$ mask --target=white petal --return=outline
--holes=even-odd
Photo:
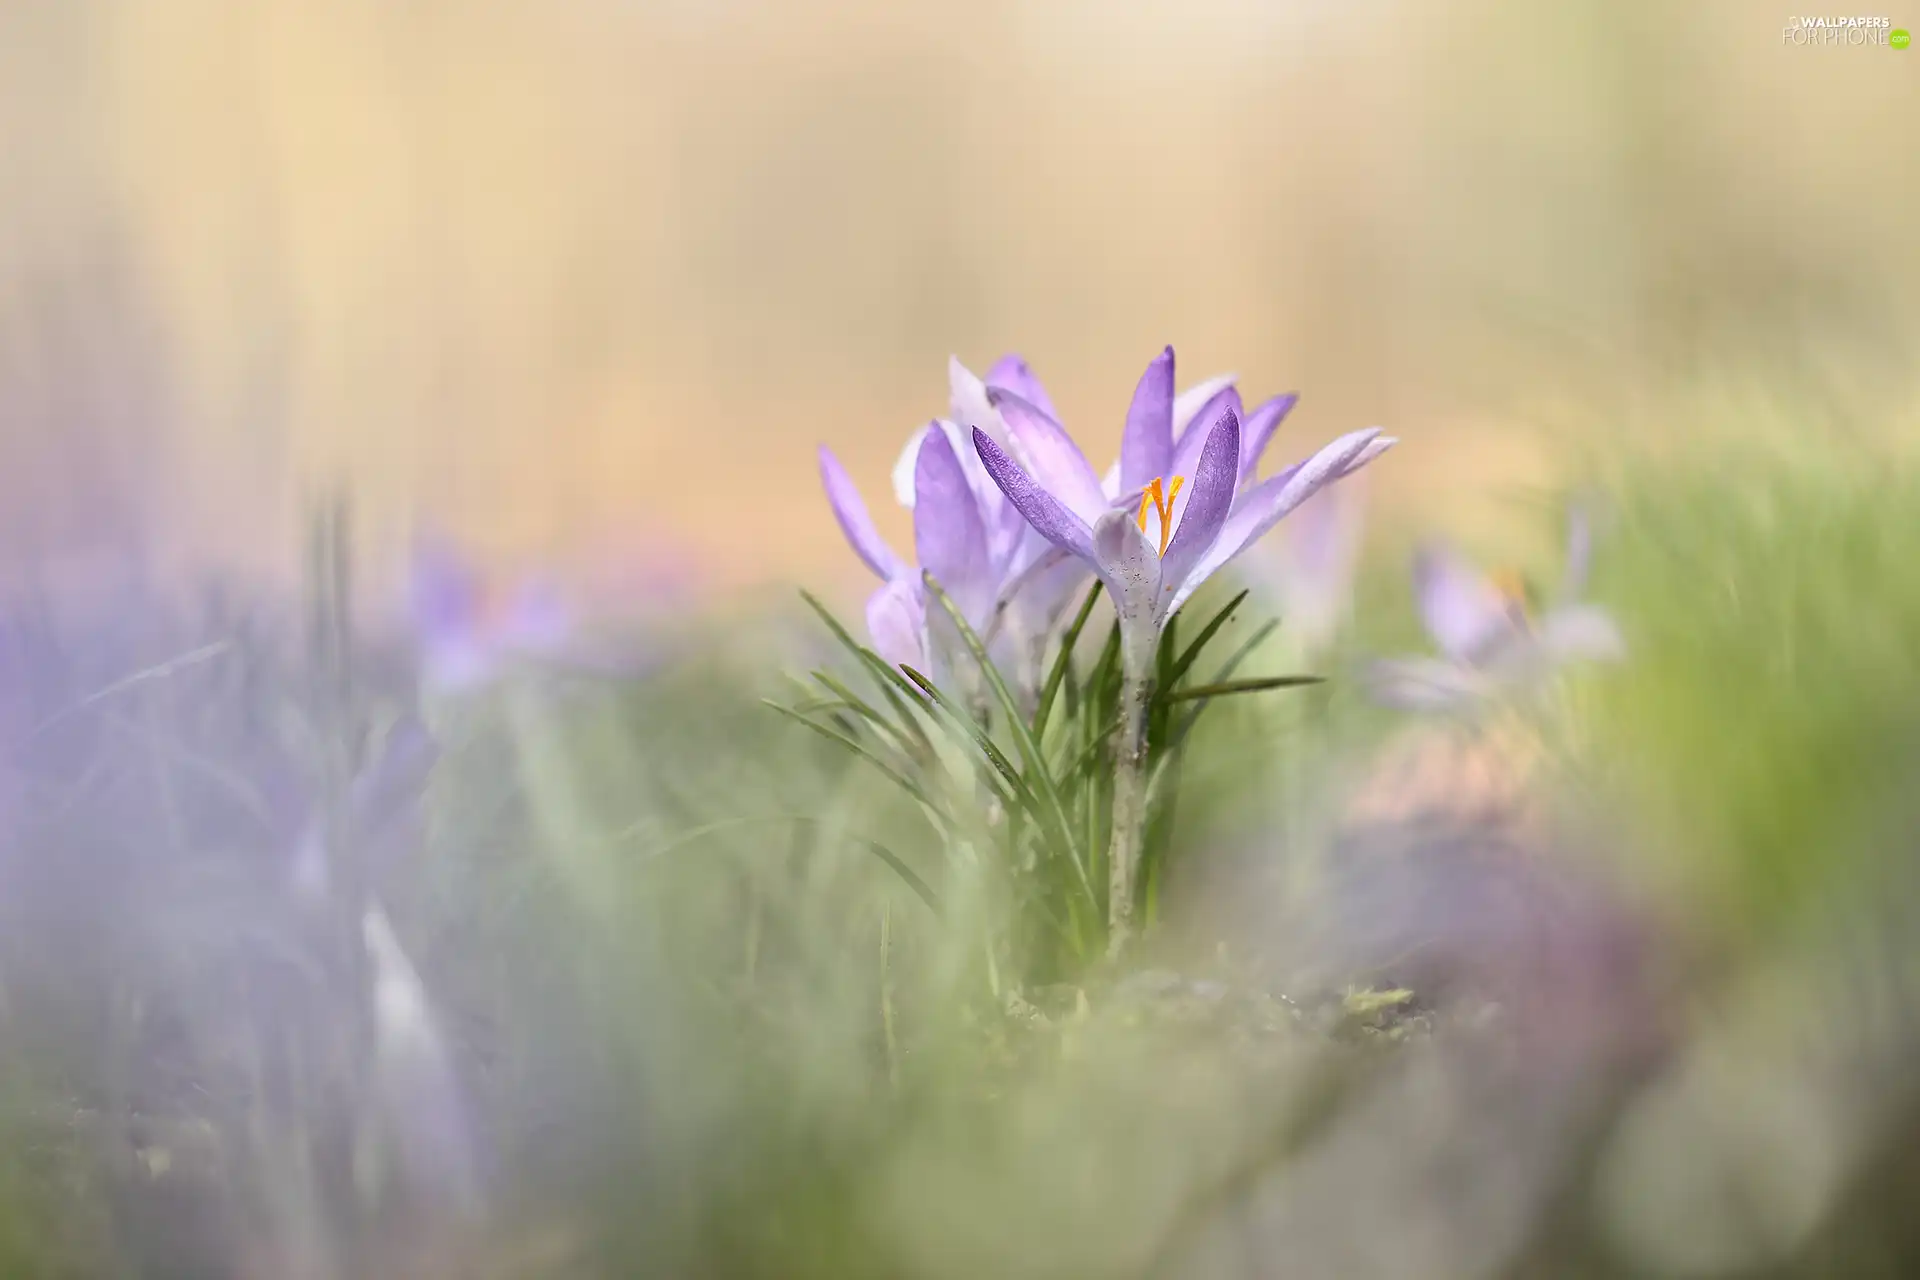
[[[915,430],[908,439],[891,473],[894,492],[899,505],[910,510],[915,506],[915,480],[918,455],[921,445],[930,426],[924,425]]]

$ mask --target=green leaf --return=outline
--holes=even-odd
[[[1092,895],[1092,886],[1081,858],[1075,857],[1064,803],[1044,757],[1021,715],[1016,702],[981,641],[958,608],[932,575],[923,571],[922,577],[927,590],[949,616],[1007,718],[1008,726],[1025,767],[1032,774],[1040,799],[1044,801],[1042,816],[1059,834],[1063,851],[1079,869],[1087,892]]]
[[[1206,646],[1216,635],[1249,594],[1249,590],[1242,590],[1214,615],[1174,664],[1170,673],[1162,683],[1162,690],[1170,692],[1192,667]],[[1171,619],[1167,637],[1172,637]]]
[[[953,704],[926,676],[910,666],[902,664],[901,669],[905,676],[921,689],[946,715],[947,719],[976,746],[1011,790],[1002,792],[1003,799],[1010,801],[1018,800],[1029,806],[1035,805],[1033,794],[1012,763],[993,742],[983,727]]]
[[[1053,704],[1070,666],[1074,650],[1093,609],[1103,591],[1103,584],[1096,580],[1061,640],[1060,648],[1042,689],[1032,723],[1032,736],[1036,742],[1043,741]]]
[[[822,603],[810,593],[802,590],[800,596],[842,645],[867,669],[902,721],[917,738],[927,757],[934,755],[931,741],[908,708],[920,705],[920,699],[913,689],[874,651],[860,644]],[[906,694],[906,701],[901,701],[901,692]]]
[[[880,842],[862,837],[855,838],[856,842],[883,862],[894,871],[937,917],[943,917],[943,912],[937,893],[925,880],[897,855]]]
[[[1279,626],[1278,620],[1270,620],[1257,629],[1227,660],[1216,675],[1213,683],[1218,684],[1228,681],[1239,667]],[[1169,750],[1178,748],[1194,728],[1200,716],[1211,703],[1209,699],[1200,699],[1174,732],[1168,745]]]
[[[1164,695],[1163,701],[1174,703],[1283,688],[1306,686],[1324,683],[1325,677],[1304,675],[1292,675],[1232,680],[1198,686]]]
[[[923,768],[931,763],[932,753],[928,743],[925,755],[920,754],[922,740],[916,738],[910,730],[904,730],[856,695],[845,685],[827,673],[817,670],[811,673],[813,678],[842,701],[846,707],[886,732],[906,757]]]
[[[869,763],[908,794],[918,801],[948,829],[952,828],[952,818],[939,807],[922,787],[872,750],[848,734],[811,720],[781,704],[768,699],[761,699],[763,705],[845,748]]]

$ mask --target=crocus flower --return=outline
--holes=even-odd
[[[995,398],[1025,468],[984,429],[972,435],[982,463],[1009,501],[1048,542],[1094,569],[1113,601],[1121,633],[1123,722],[1116,741],[1108,913],[1110,947],[1117,952],[1130,936],[1138,858],[1145,820],[1146,727],[1154,660],[1166,622],[1202,584],[1316,491],[1365,465],[1395,442],[1374,429],[1351,433],[1266,481],[1242,489],[1249,456],[1239,412],[1225,400],[1210,425],[1201,417],[1177,441],[1174,432],[1174,353],[1169,347],[1151,363],[1137,386],[1122,438],[1117,483],[1108,488],[1051,413],[1010,392]],[[1197,450],[1186,441],[1201,430]]]
[[[1570,517],[1566,561],[1557,603],[1537,618],[1531,614],[1523,591],[1513,582],[1479,572],[1449,546],[1431,542],[1416,555],[1414,571],[1417,599],[1423,622],[1440,655],[1386,660],[1373,664],[1370,683],[1376,698],[1404,710],[1463,711],[1505,692],[1537,682],[1572,661],[1614,661],[1624,657],[1625,645],[1612,618],[1599,607],[1581,602],[1590,557],[1590,535],[1585,518],[1577,511]]]
[[[932,574],[976,631],[985,628],[997,605],[1016,530],[990,529],[961,461],[944,430],[922,431],[916,453],[913,512],[916,565],[898,555],[879,533],[851,477],[826,445],[819,446],[819,464],[828,499],[847,539],[862,561],[883,581],[865,606],[868,629],[876,650],[890,663],[925,669],[931,667],[927,603],[921,571]]]
[[[575,674],[626,679],[647,673],[671,655],[658,626],[674,607],[684,607],[692,593],[684,572],[693,556],[679,552],[642,558],[604,553],[590,558],[588,581],[568,589],[557,574],[537,571],[503,583],[490,579],[447,538],[430,533],[416,537],[409,581],[411,621],[425,687],[438,692],[467,692],[496,680],[518,662],[535,662]]]
[[[503,593],[452,542],[436,534],[422,534],[415,541],[409,586],[411,617],[419,650],[423,684],[440,691],[468,690],[489,682],[516,658],[556,655],[573,634],[574,620],[555,583],[542,576],[529,576]]]
[[[1065,606],[1086,579],[1086,566],[1061,554],[1031,526],[988,473],[972,443],[971,432],[978,429],[1019,451],[995,401],[1006,392],[1052,411],[1049,397],[1023,358],[1009,354],[996,363],[983,380],[954,357],[949,362],[950,416],[926,424],[912,434],[893,472],[894,493],[901,505],[913,510],[917,565],[899,556],[881,539],[855,486],[831,451],[822,446],[819,462],[831,505],[853,549],[883,582],[867,604],[868,631],[877,650],[890,661],[920,667],[945,665],[943,655],[929,652],[929,612],[920,572],[924,568],[951,594],[972,627],[991,641],[1006,633],[1025,660],[1023,684],[1037,681],[1037,655]],[[1228,377],[1211,379],[1176,400],[1175,421],[1182,425],[1232,383]]]
[[[996,399],[1025,467],[985,430],[975,429],[974,443],[983,465],[1011,503],[1046,540],[1092,568],[1108,588],[1120,619],[1125,660],[1130,671],[1147,671],[1166,621],[1209,578],[1322,487],[1365,466],[1395,442],[1375,428],[1343,435],[1308,459],[1248,488],[1241,483],[1248,457],[1240,415],[1225,401],[1212,424],[1195,423],[1177,444],[1173,432],[1174,354],[1170,347],[1151,363],[1139,384],[1125,424],[1116,489],[1127,505],[1119,505],[1076,445],[1050,413],[1008,391]],[[1175,469],[1187,456],[1194,459],[1186,473]],[[1205,429],[1196,447],[1186,439]]]
[[[1023,358],[1009,353],[992,366],[983,380],[953,357],[950,361],[950,418],[925,426],[910,439],[893,473],[896,496],[903,506],[914,507],[913,478],[920,444],[928,430],[944,430],[960,458],[989,529],[996,534],[1002,579],[999,606],[1011,620],[1009,629],[1030,647],[1043,647],[1048,634],[1087,576],[1086,566],[1059,551],[1017,512],[987,473],[970,441],[973,429],[983,430],[1019,459],[1023,454],[999,408],[1000,399],[1009,395],[1034,406],[1056,421],[1060,419],[1043,385]],[[1217,375],[1173,397],[1173,432],[1182,439],[1196,416],[1223,404],[1232,393],[1235,375]],[[1260,410],[1269,436],[1294,398],[1283,396]],[[1101,483],[1109,498],[1120,499],[1120,468],[1117,460]],[[1195,454],[1202,433],[1192,435]],[[1238,411],[1237,394],[1230,401]]]

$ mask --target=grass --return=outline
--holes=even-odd
[[[1296,669],[1254,605],[1223,590],[1185,615],[1163,654],[1145,903],[1160,931],[1125,965],[1104,962],[1105,738],[1117,711],[1109,614],[1093,596],[1039,691],[964,678],[970,644],[940,673],[891,671],[822,610],[800,615],[823,641],[811,663],[735,645],[692,646],[647,679],[609,681],[527,669],[472,697],[422,700],[400,655],[344,631],[350,576],[320,523],[306,614],[218,598],[156,598],[88,618],[25,599],[4,613],[5,716],[7,786],[0,860],[0,1268],[21,1275],[273,1273],[392,1274],[426,1256],[446,1275],[1103,1276],[1293,1274],[1641,1274],[1676,1256],[1671,1225],[1616,1186],[1644,1158],[1692,1171],[1672,1202],[1699,1206],[1695,1241],[1764,1274],[1898,1274],[1916,1111],[1892,1082],[1917,1023],[1906,878],[1920,627],[1911,473],[1747,450],[1617,468],[1595,590],[1628,632],[1630,663],[1572,677],[1521,721],[1552,754],[1555,828],[1491,832],[1439,811],[1382,833],[1342,828],[1344,796],[1398,722],[1365,707],[1342,678],[1359,655],[1417,644],[1399,561],[1369,566],[1356,633],[1317,689],[1270,688]],[[1723,1184],[1740,1160],[1675,1162],[1642,1110],[1686,1083],[1671,1065],[1726,1043],[1829,1111],[1842,1099],[1872,1120],[1832,1147],[1843,1171],[1786,1243],[1743,1227]],[[361,927],[369,904],[383,910],[417,974],[444,1074],[396,1049]],[[335,857],[324,893],[296,889],[298,854],[318,830]],[[463,1210],[439,1161],[455,1131],[482,1204]],[[1770,1117],[1736,1115],[1689,1150],[1713,1152]]]

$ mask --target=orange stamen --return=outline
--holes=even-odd
[[[1528,589],[1524,575],[1517,569],[1503,568],[1489,574],[1489,582],[1506,601],[1516,618],[1525,623],[1530,614]]]
[[[1163,489],[1163,478],[1156,478],[1144,489],[1137,524],[1142,532],[1146,532],[1148,512],[1153,511],[1158,513],[1160,521],[1159,554],[1164,557],[1171,535],[1171,511],[1184,482],[1184,477],[1174,476],[1169,486]]]

